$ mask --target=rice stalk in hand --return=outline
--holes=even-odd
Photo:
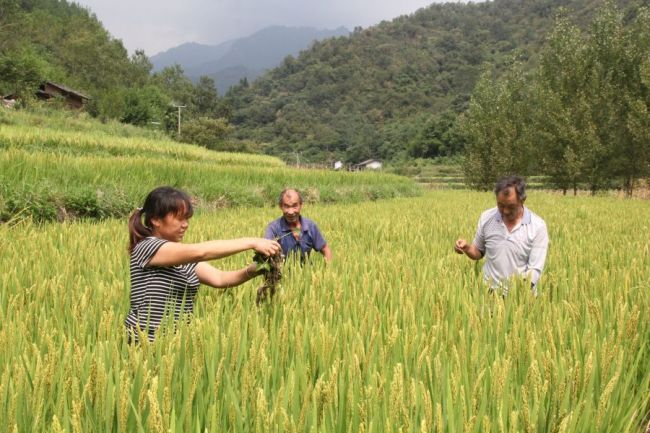
[[[284,260],[284,256],[280,253],[270,256],[266,256],[256,253],[253,259],[257,265],[257,272],[262,272],[264,276],[263,284],[257,290],[256,304],[260,305],[268,296],[270,300],[274,295],[282,277],[282,267]]]

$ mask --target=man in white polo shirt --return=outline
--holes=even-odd
[[[511,275],[520,275],[530,280],[533,294],[537,296],[537,283],[544,267],[548,246],[548,233],[544,220],[524,206],[526,195],[524,178],[516,176],[501,178],[496,184],[494,190],[496,197],[497,207],[484,211],[480,217],[476,234],[472,244],[461,238],[455,242],[454,249],[459,254],[464,254],[476,261],[485,256],[486,260],[483,268],[484,278],[490,285],[490,291],[502,286],[504,298],[507,294],[508,288],[504,283]]]

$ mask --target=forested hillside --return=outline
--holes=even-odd
[[[70,87],[92,96],[94,103],[102,103],[111,92],[123,87],[145,84],[149,78],[150,64],[142,52],[130,58],[122,43],[110,35],[90,11],[74,3],[55,0],[0,0],[0,94],[12,93],[22,97],[30,97],[33,91],[44,79],[64,83]]]
[[[217,150],[265,153],[281,157],[284,161],[329,162],[338,159],[353,163],[369,158],[398,161],[462,154],[470,143],[458,126],[459,115],[468,109],[470,97],[481,74],[487,70],[499,77],[517,63],[524,74],[534,70],[560,13],[586,32],[597,10],[605,4],[603,0],[496,0],[487,2],[434,4],[417,12],[366,29],[356,28],[350,36],[325,39],[295,57],[289,55],[281,65],[250,84],[246,79],[219,98],[213,78],[203,76],[194,84],[179,66],[170,66],[152,74],[150,61],[141,50],[130,57],[119,40],[114,39],[91,12],[65,0],[1,0],[0,5],[0,94],[20,94],[26,101],[44,79],[59,82],[92,96],[86,111],[103,120],[116,119],[126,123],[163,129],[171,137]],[[624,22],[632,21],[641,7],[650,4],[650,0],[620,0],[613,2],[623,14]],[[178,135],[176,105],[184,105],[182,134]]]
[[[213,129],[210,137],[199,143],[207,147],[221,148],[228,130],[227,122],[212,121],[224,116],[213,80],[203,76],[195,85],[184,75],[182,68],[169,67],[152,74],[152,65],[144,51],[136,51],[131,57],[120,40],[111,36],[92,12],[74,3],[63,0],[0,0],[0,96],[11,95],[19,100],[18,108],[31,106],[37,88],[45,81],[56,82],[91,97],[85,108],[88,113],[103,120],[113,119],[140,126],[158,125],[173,136],[177,129],[176,110],[173,105],[185,105],[184,116],[188,133],[182,139],[191,142],[201,141],[188,134],[193,130],[201,128],[207,122]]]
[[[457,114],[467,108],[470,94],[483,68],[493,67],[498,71],[515,59],[527,61],[532,66],[560,8],[565,8],[577,22],[585,25],[602,2],[595,0],[496,0],[491,2],[434,4],[409,16],[403,16],[367,29],[357,28],[351,36],[324,40],[295,58],[289,57],[278,67],[249,86],[240,86],[229,93],[229,99],[235,108],[233,122],[240,137],[272,143],[268,151],[291,161],[297,154],[301,160],[329,160],[340,158],[353,162],[367,158],[428,157],[453,154],[464,149],[463,139],[453,136]],[[618,2],[624,9],[639,2]]]

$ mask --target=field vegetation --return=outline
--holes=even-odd
[[[308,205],[303,212],[318,221],[334,252],[336,260],[326,267],[319,256],[307,267],[285,266],[282,287],[269,305],[255,307],[257,280],[225,293],[201,288],[192,324],[140,347],[127,346],[122,325],[128,306],[128,268],[126,220],[35,224],[28,220],[1,226],[0,287],[0,430],[10,432],[195,432],[213,431],[246,432],[645,432],[650,408],[650,323],[644,316],[650,309],[650,225],[642,216],[650,211],[648,201],[595,197],[567,197],[532,191],[527,204],[547,220],[551,244],[539,298],[532,298],[521,283],[505,301],[487,294],[481,283],[480,267],[451,251],[456,236],[472,237],[479,212],[495,202],[492,194],[461,191],[432,191],[422,197],[350,204]],[[203,212],[193,218],[187,241],[260,234],[277,209],[234,208]],[[242,265],[253,257],[240,255],[216,263],[224,269]]]
[[[421,192],[415,183],[406,178],[388,174],[364,173],[337,173],[327,170],[300,170],[289,168],[280,160],[271,156],[216,152],[201,147],[174,142],[158,133],[116,123],[105,124],[64,112],[41,115],[23,112],[4,113],[0,125],[0,221],[8,221],[16,218],[31,217],[38,221],[92,218],[120,217],[139,206],[147,192],[159,185],[167,184],[185,189],[205,208],[240,206],[269,206],[274,204],[280,190],[289,185],[304,190],[308,202],[351,202],[370,199],[416,195]]]
[[[191,83],[179,65],[154,73],[143,50],[129,57],[121,42],[110,36],[90,10],[61,0],[31,0],[0,5],[0,92],[18,98],[14,109],[0,112],[0,432],[247,432],[650,433],[650,243],[650,201],[594,194],[600,190],[623,188],[628,197],[648,193],[650,126],[650,14],[645,1],[549,0],[434,4],[411,15],[319,43],[250,84],[245,81],[220,97],[211,78]],[[335,255],[327,266],[319,254],[307,266],[284,265],[281,284],[272,299],[256,304],[260,278],[228,291],[201,289],[192,321],[139,346],[127,345],[123,322],[130,303],[126,217],[153,187],[168,184],[188,191],[198,205],[186,242],[261,235],[266,224],[280,215],[275,203],[281,188],[298,187],[306,200],[305,215],[317,221]],[[551,243],[539,297],[532,297],[524,281],[514,281],[507,300],[486,293],[479,265],[453,253],[453,241],[460,236],[471,239],[481,210],[494,206],[494,194],[461,188],[489,189],[498,176],[509,173],[527,175],[531,189],[527,204],[547,221]],[[32,95],[46,79],[60,82],[92,95],[84,113],[62,111],[63,100],[41,105]],[[391,173],[348,173],[290,168],[280,159],[313,162],[382,158]],[[240,267],[254,259],[251,254],[234,256],[214,263],[225,270]],[[173,102],[184,105],[184,133],[178,136]],[[549,186],[573,196],[535,190]],[[582,188],[594,192],[593,198],[578,194]],[[255,155],[214,150],[252,151]]]

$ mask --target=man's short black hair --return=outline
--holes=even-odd
[[[511,187],[515,187],[515,190],[519,199],[523,201],[526,199],[526,183],[524,178],[519,176],[508,176],[500,178],[496,183],[494,190],[495,195],[497,195],[501,192],[510,188]]]
[[[301,194],[300,191],[294,188],[284,188],[280,193],[278,199],[278,205],[282,206],[282,201],[284,197],[287,193],[291,191],[295,192],[298,196],[299,200],[300,205],[301,204],[303,203],[303,199]]]

